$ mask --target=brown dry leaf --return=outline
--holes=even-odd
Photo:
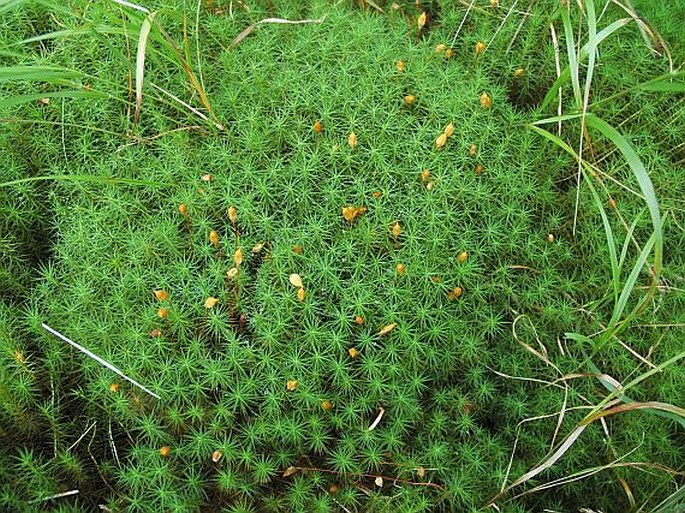
[[[304,301],[305,297],[305,289],[303,288],[299,288],[297,292],[297,297],[300,302]]]
[[[423,11],[420,15],[417,20],[418,29],[420,32],[425,25],[427,20],[427,15],[425,11]]]
[[[242,264],[244,260],[244,256],[243,251],[239,248],[235,251],[234,256],[234,263],[236,267],[238,267]]]
[[[218,303],[218,299],[214,297],[209,297],[204,301],[204,306],[206,309],[210,309],[214,307]]]
[[[303,288],[303,283],[302,279],[300,275],[296,273],[294,273],[289,276],[289,282],[295,287],[299,288]]]
[[[358,325],[362,325],[364,322],[363,318],[361,316],[357,315],[358,316],[355,316],[354,322]]]
[[[293,466],[288,466],[283,473],[283,477],[288,477],[294,475],[298,470],[297,468]]]
[[[158,329],[154,329],[149,332],[149,336],[153,338],[159,337],[162,335],[162,331]]]
[[[328,400],[325,400],[321,402],[321,407],[326,411],[328,411],[332,409],[333,407],[332,403]]]
[[[302,254],[303,251],[303,247],[300,245],[294,245],[292,248],[293,252],[297,254]]]
[[[454,132],[454,126],[452,122],[450,122],[445,128],[443,133],[448,137],[448,138],[452,136]]]
[[[396,328],[397,324],[398,323],[392,323],[385,326],[379,331],[378,336],[383,336],[392,331]]]
[[[351,132],[348,137],[348,142],[349,146],[353,149],[357,146],[358,140],[356,135],[355,132]]]
[[[447,136],[443,131],[436,139],[435,143],[436,147],[438,150],[442,149],[445,145],[447,141]]]

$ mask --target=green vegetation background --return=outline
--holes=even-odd
[[[0,182],[53,174],[73,178],[25,182],[0,188],[0,503],[2,511],[93,511],[101,504],[114,511],[478,511],[504,486],[533,468],[609,392],[592,374],[599,371],[624,384],[650,368],[626,347],[659,365],[682,352],[685,315],[684,95],[634,91],[611,100],[611,96],[668,71],[668,61],[651,53],[635,25],[627,26],[601,46],[591,101],[609,100],[594,111],[628,137],[650,173],[665,221],[665,264],[658,294],[630,328],[587,361],[591,347],[563,336],[569,332],[591,335],[603,329],[611,315],[609,251],[600,215],[588,187],[581,187],[575,235],[576,162],[527,127],[557,74],[549,27],[557,2],[477,3],[452,44],[469,2],[424,2],[430,21],[417,37],[415,2],[400,2],[401,12],[385,4],[385,15],[349,2],[247,2],[250,8],[201,2],[197,31],[195,4],[177,1],[148,5],[202,82],[222,132],[175,101],[162,89],[207,112],[155,25],[148,42],[144,96],[139,122],[133,124],[136,44],[145,15],[112,2],[12,2],[1,7],[0,42],[4,66],[57,66],[80,72],[63,82],[1,80]],[[634,410],[591,424],[568,452],[550,468],[497,502],[502,511],[652,510],[684,484],[683,422]],[[599,136],[592,146],[610,196],[639,239],[649,237],[649,220],[629,169],[607,141]],[[680,361],[631,389],[631,399],[684,406],[685,370]],[[670,44],[676,66],[683,62],[682,4],[643,0],[634,4]],[[161,395],[155,400],[40,328],[44,321]],[[609,468],[580,480],[513,499],[517,492],[619,459],[631,465]],[[247,26],[266,17],[319,19],[322,23],[262,26],[234,47],[230,43]],[[450,121],[456,128],[442,152],[435,149],[436,138]],[[237,247],[245,254],[236,281],[226,280]],[[349,205],[368,209],[351,224],[344,220],[340,209]],[[302,302],[287,278],[301,274],[306,292]],[[577,146],[579,128],[564,124],[563,139]],[[626,15],[611,3],[602,24]],[[86,97],[49,96],[77,86]],[[442,42],[455,51],[452,59],[434,50]],[[524,344],[547,355],[554,368],[524,348]],[[34,101],[11,105],[20,94],[36,94]],[[152,292],[164,288],[171,298],[160,303]],[[483,91],[493,100],[490,110],[480,105]],[[615,230],[622,228],[618,214],[608,211]],[[226,216],[230,205],[238,211],[235,225]],[[58,30],[61,37],[25,41]],[[381,338],[377,332],[393,322],[398,326]],[[564,55],[563,26],[554,22]],[[642,272],[637,288],[649,285],[649,275]],[[368,429],[382,408],[385,413],[375,429]],[[78,495],[43,501],[73,489]],[[476,42],[490,43],[476,59]],[[215,308],[204,308],[209,296],[219,299]],[[350,131],[357,135],[357,147],[347,145]],[[188,223],[177,208],[187,205]]]

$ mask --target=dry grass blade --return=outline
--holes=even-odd
[[[139,118],[142,104],[142,96],[144,81],[144,71],[146,51],[148,39],[152,25],[154,13],[150,13],[145,19],[142,24],[139,36],[136,59],[135,87],[136,95],[136,102],[134,118],[134,128],[137,123]]]
[[[231,48],[236,46],[259,26],[265,24],[299,24],[324,23],[326,16],[316,19],[296,20],[296,21],[279,18],[267,18],[252,24],[245,29],[235,38],[231,44]]]

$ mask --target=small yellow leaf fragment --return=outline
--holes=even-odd
[[[326,411],[330,411],[333,407],[332,403],[328,400],[323,400],[321,403],[321,407]]]
[[[447,46],[443,43],[441,43],[437,45],[435,49],[435,53],[440,53],[444,52],[447,48]]]
[[[211,244],[215,246],[217,246],[219,242],[219,234],[215,230],[211,230],[209,235],[209,239]]]
[[[288,380],[286,384],[286,387],[288,391],[295,391],[298,385],[298,381],[296,380]]]
[[[294,273],[289,276],[289,281],[294,287],[299,288],[303,288],[303,281],[300,275],[296,273]]]
[[[234,263],[236,267],[238,267],[243,263],[244,259],[244,255],[242,249],[239,248],[235,251],[234,256]]]
[[[162,289],[158,289],[154,291],[154,294],[157,300],[162,301],[164,301],[168,299],[168,293],[166,290]]]
[[[228,210],[228,216],[230,221],[235,224],[237,220],[238,216],[237,215],[237,210],[234,206],[230,206]]]
[[[394,238],[397,239],[400,235],[402,231],[401,226],[399,222],[395,221],[392,226],[392,233]]]
[[[375,478],[374,482],[377,487],[383,487],[384,481],[383,483],[383,478],[380,476],[379,476]]]
[[[170,446],[166,445],[164,446],[162,446],[159,451],[160,455],[165,458],[169,456],[171,450]]]
[[[396,64],[397,70],[400,74],[401,73],[405,71],[405,64],[403,60],[398,60]]]
[[[422,479],[425,477],[426,473],[424,467],[418,467],[417,469],[417,473],[418,477]]]
[[[109,389],[111,393],[116,393],[120,388],[120,384],[118,383],[112,383],[109,385]]]
[[[420,31],[425,26],[427,19],[427,14],[424,10],[419,16],[417,20],[418,30]]]
[[[299,288],[297,292],[297,297],[300,302],[304,301],[305,297],[305,289],[303,288]]]
[[[230,280],[236,277],[238,273],[238,269],[237,267],[233,267],[227,271],[226,276],[228,280]]]
[[[553,243],[555,238],[553,234],[551,233],[550,232],[547,236],[547,239],[548,243]]]
[[[201,177],[202,181],[209,182],[212,180],[212,175],[210,174],[203,174]]]
[[[380,198],[382,194],[380,191],[374,191],[373,193],[373,197],[376,199]]]
[[[188,209],[186,204],[184,203],[183,203],[179,205],[178,209],[181,214],[185,217],[189,216],[188,215]]]
[[[485,109],[487,109],[491,108],[492,104],[492,100],[490,96],[485,92],[483,92],[480,96],[480,102],[481,106]]]
[[[212,454],[212,462],[214,463],[218,463],[223,456],[223,455],[222,451],[218,450],[215,450]]]
[[[383,336],[387,334],[396,328],[397,324],[398,323],[392,323],[385,326],[379,331],[378,336]]]
[[[417,98],[413,95],[406,95],[404,98],[404,104],[407,106],[409,106],[415,103],[416,99]]]
[[[350,223],[354,221],[359,213],[359,211],[356,207],[352,206],[347,206],[342,208],[342,214],[345,220]]]
[[[441,149],[445,146],[447,139],[447,135],[443,132],[437,137],[435,142],[436,148],[436,149],[440,150]]]
[[[402,263],[398,263],[396,266],[396,270],[399,275],[404,275],[406,270],[405,267],[406,266]]]
[[[444,133],[448,138],[452,136],[454,132],[454,126],[452,122],[450,122],[445,128],[443,133]]]
[[[218,299],[214,297],[210,296],[205,300],[204,305],[205,309],[210,309],[214,307],[218,303]]]
[[[292,248],[293,252],[297,254],[302,254],[303,251],[303,247],[300,245],[294,245]]]
[[[424,183],[429,181],[430,179],[431,174],[429,169],[424,169],[421,173],[421,179]]]
[[[357,145],[358,141],[357,136],[355,132],[351,132],[348,137],[348,144],[353,150]]]
[[[358,316],[355,316],[354,322],[358,325],[362,325],[364,322],[363,318],[361,316],[357,315]]]
[[[169,311],[167,308],[159,308],[157,312],[158,317],[163,318],[164,318],[168,317]]]
[[[476,56],[478,56],[482,54],[485,51],[486,47],[485,43],[478,41],[475,46],[475,52]]]
[[[490,6],[494,8],[500,7],[499,6],[499,0],[490,0]]]
[[[251,249],[251,253],[255,254],[259,253],[263,249],[264,245],[263,243],[256,243]]]
[[[484,171],[484,166],[480,163],[476,165],[475,169],[475,173],[478,174],[482,174]]]
[[[460,263],[465,263],[468,258],[469,255],[467,251],[461,251],[458,255],[457,257],[457,261]]]
[[[456,287],[451,291],[449,292],[448,297],[449,300],[452,301],[460,297],[463,293],[463,289],[460,287]]]
[[[339,489],[338,485],[334,483],[329,486],[328,490],[331,495],[336,495],[339,493]],[[394,9],[394,5],[396,5],[397,4],[392,4]]]
[[[452,48],[448,48],[445,52],[445,58],[447,59],[451,59],[454,55],[454,51]]]
[[[471,144],[469,148],[469,154],[472,158],[473,157],[477,155],[477,147],[475,144]]]
[[[298,470],[297,468],[293,466],[288,466],[283,473],[283,477],[288,477],[294,475]]]
[[[359,354],[360,354],[358,350],[355,348],[353,347],[348,349],[348,353],[351,358],[358,358]]]
[[[314,125],[313,128],[313,130],[317,133],[322,133],[323,129],[323,125],[321,121],[319,120],[317,120]]]
[[[524,77],[522,76],[526,73],[525,72],[524,68],[518,67],[514,72],[514,78],[518,79]]]

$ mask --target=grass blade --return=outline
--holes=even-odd
[[[148,38],[151,29],[154,13],[150,13],[143,21],[139,35],[136,60],[135,84],[136,100],[134,119],[134,128],[137,123],[139,118],[142,104],[142,96],[144,81],[144,71],[146,51]]]
[[[62,181],[89,182],[105,184],[113,184],[147,186],[153,186],[158,187],[167,186],[171,185],[152,181],[123,178],[107,177],[88,175],[44,175],[46,176],[32,177],[2,182],[0,182],[0,188],[36,181],[45,181],[49,180]]]

